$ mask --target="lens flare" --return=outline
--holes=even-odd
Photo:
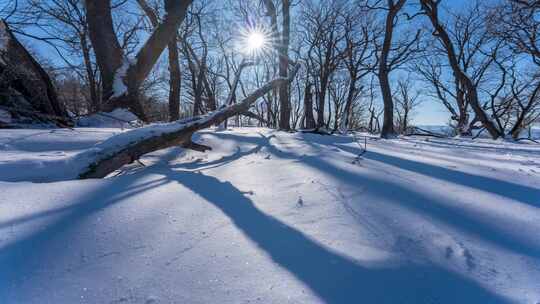
[[[251,56],[257,57],[262,54],[267,53],[271,48],[271,33],[267,30],[261,27],[254,27],[250,28],[246,28],[240,32],[240,37],[239,50],[246,55]]]
[[[248,49],[252,50],[256,50],[262,48],[266,43],[266,39],[262,33],[258,32],[251,32],[247,38],[247,45]]]

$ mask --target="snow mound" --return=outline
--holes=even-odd
[[[136,127],[142,125],[142,124],[138,117],[130,111],[126,109],[117,108],[111,112],[101,112],[86,116],[80,117],[77,121],[77,126],[81,127],[106,128],[131,128]]]

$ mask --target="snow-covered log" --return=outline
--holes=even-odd
[[[277,88],[283,83],[292,81],[299,68],[297,64],[288,78],[277,78],[267,83],[253,92],[239,103],[227,106],[221,109],[205,115],[163,124],[155,124],[125,132],[115,136],[76,156],[73,160],[78,165],[83,164],[81,172],[78,177],[82,179],[89,178],[100,178],[104,177],[125,165],[131,163],[147,153],[173,146],[179,146],[200,151],[205,151],[212,148],[191,142],[194,132],[204,129],[222,122],[230,117],[248,112],[251,105],[259,98],[273,89]]]
[[[67,113],[67,111],[59,100],[54,87],[47,73],[16,38],[3,20],[0,20],[0,109],[6,113],[9,113],[10,118],[9,122],[4,121],[7,127],[10,124],[47,123],[51,122],[61,127],[72,126],[73,124]]]

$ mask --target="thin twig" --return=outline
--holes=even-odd
[[[362,151],[356,156],[352,163],[355,164],[359,161],[361,160],[361,156],[365,154],[367,151],[367,136],[364,136],[364,146],[363,148],[356,136],[356,133],[353,132],[353,137],[355,141],[358,145]]]

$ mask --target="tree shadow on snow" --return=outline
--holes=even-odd
[[[0,298],[10,291],[10,286],[18,281],[27,279],[43,260],[51,256],[52,252],[64,248],[52,248],[72,239],[78,224],[86,218],[127,197],[173,181],[179,182],[221,210],[249,238],[270,256],[275,263],[287,270],[306,285],[325,303],[421,303],[425,302],[446,303],[507,303],[506,299],[496,295],[467,279],[433,264],[419,265],[409,264],[396,267],[366,267],[352,259],[334,252],[279,220],[262,212],[254,206],[253,202],[229,182],[222,182],[213,177],[187,171],[175,171],[159,167],[154,173],[165,174],[166,178],[142,182],[138,181],[145,174],[134,174],[116,178],[72,205],[12,219],[8,222],[0,222],[0,227],[23,224],[53,216],[51,220],[22,238],[0,248]],[[198,169],[201,165],[216,166],[233,161],[250,154],[259,152],[262,148],[279,158],[295,160],[314,168],[346,184],[357,186],[361,185],[384,200],[426,215],[494,243],[524,254],[540,256],[540,250],[512,235],[507,235],[497,227],[482,223],[457,208],[450,207],[451,203],[434,202],[432,197],[390,182],[367,177],[337,167],[317,156],[301,156],[277,149],[270,141],[271,137],[249,137],[230,134],[219,134],[218,136],[257,144],[254,148],[244,152],[239,150],[232,155],[210,163],[176,166],[180,168]],[[441,170],[438,175],[453,180],[456,176]],[[406,162],[404,166],[417,170],[417,164]],[[396,160],[378,157],[380,161],[388,161],[398,165]],[[425,175],[433,168],[419,166]],[[332,144],[332,139],[325,139],[325,144]]]
[[[260,134],[260,138],[239,136],[232,134],[219,134],[227,138],[254,143],[262,146],[270,153],[279,158],[288,159],[300,162],[328,175],[342,183],[354,187],[363,186],[365,190],[385,202],[395,204],[399,206],[424,215],[457,229],[469,235],[475,236],[483,240],[505,248],[511,251],[536,258],[540,257],[540,247],[522,234],[514,233],[495,223],[488,223],[479,220],[477,215],[471,214],[452,201],[439,196],[435,197],[430,195],[388,180],[371,176],[367,176],[335,166],[319,156],[299,155],[277,149],[271,142],[271,138]],[[469,174],[429,165],[418,163],[423,173],[427,175],[431,172],[438,173],[443,178],[448,178],[450,182],[454,182],[454,178],[466,178]],[[508,191],[522,198],[532,200],[533,194],[538,193],[538,189],[531,188],[524,186],[516,185],[518,190]],[[480,177],[475,183],[487,183],[493,187],[513,187],[515,184],[488,178]],[[398,158],[394,160],[394,165],[399,166],[398,161],[404,161],[405,168],[413,169],[417,167],[415,162]],[[333,146],[333,140],[331,136],[320,136],[324,144]],[[343,142],[350,140],[342,137],[337,137],[337,141]],[[518,191],[527,191],[519,195]],[[305,141],[311,144],[311,139]],[[340,144],[337,148],[343,148]]]
[[[253,154],[259,153],[263,145],[258,144],[248,150],[244,151],[238,146],[236,150],[232,155],[224,156],[219,159],[211,161],[205,162],[196,161],[188,163],[182,163],[173,165],[169,165],[170,168],[180,168],[192,170],[203,170],[215,168],[223,166],[239,159],[246,156]],[[275,137],[271,135],[268,139]]]
[[[469,142],[462,143],[464,139],[457,139],[449,138],[444,140],[438,140],[433,138],[429,138],[431,139],[421,141],[421,144],[438,148],[449,148],[460,149],[457,151],[464,149],[470,151],[477,152],[488,151],[492,152],[505,153],[523,153],[540,155],[539,150],[516,148],[507,148],[503,146],[492,146],[484,144],[475,142],[471,139],[465,139]],[[530,144],[523,141],[513,141],[512,145],[530,146]],[[400,138],[403,140],[415,143],[415,138]]]
[[[390,267],[367,268],[352,259],[336,253],[306,236],[301,232],[256,208],[251,200],[229,182],[223,182],[214,177],[192,172],[170,170],[167,177],[185,186],[219,209],[232,220],[235,226],[269,255],[274,262],[288,271],[306,285],[325,303],[456,303],[464,302],[475,303],[506,303],[506,300],[493,294],[472,282],[435,265],[401,265],[397,268]]]
[[[368,150],[362,157],[368,159],[384,163],[399,168],[449,182],[460,185],[477,189],[486,192],[495,194],[527,204],[536,207],[540,207],[540,188],[535,188],[493,178],[463,172],[443,167],[380,153]],[[362,151],[358,148],[341,145],[335,145],[338,149],[357,155]]]
[[[76,232],[76,227],[87,218],[125,199],[171,182],[164,178],[153,179],[146,181],[138,181],[146,175],[134,174],[113,179],[106,186],[98,187],[88,195],[82,196],[80,200],[69,205],[30,214],[0,222],[0,228],[11,226],[30,224],[34,221],[40,221],[36,229],[12,242],[0,247],[0,299],[8,298],[7,294],[19,293],[15,286],[24,280],[30,279],[35,271],[43,271],[42,262],[48,259],[60,259],[60,255],[65,253],[69,241],[73,239]]]

